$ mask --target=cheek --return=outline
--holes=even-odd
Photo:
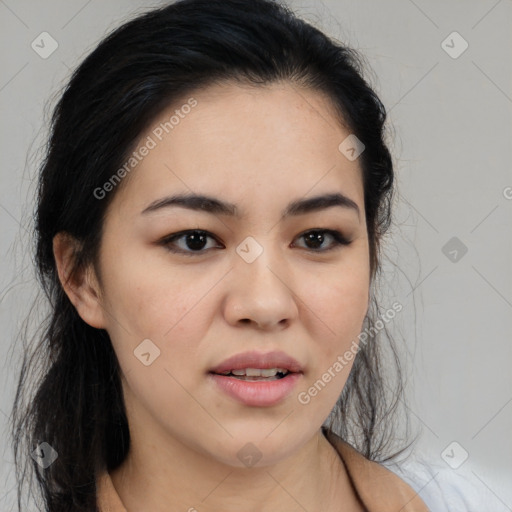
[[[346,341],[348,337],[359,334],[368,306],[368,285],[366,279],[360,280],[349,280],[332,287],[332,289],[327,300],[327,313],[332,324],[334,332],[343,340]]]
[[[311,281],[305,288],[307,292],[305,302],[317,316],[316,322],[325,332],[324,340],[331,338],[334,345],[339,345],[352,335],[358,334],[367,311],[369,296],[369,270],[361,266],[347,266],[332,271],[320,281],[317,280],[316,284]]]
[[[128,245],[107,251],[103,263],[104,267],[105,283],[104,287],[108,301],[108,308],[115,320],[126,327],[125,331],[129,332],[138,338],[153,336],[161,340],[191,310],[198,301],[202,291],[207,285],[208,278],[193,271],[185,272],[165,264],[165,260],[159,257],[154,258],[154,250],[143,249],[136,251]],[[116,328],[115,322],[111,322],[112,328]]]
[[[151,408],[156,416],[164,412],[170,415],[178,407],[190,407],[194,405],[180,384],[190,379],[189,369],[198,363],[197,355],[200,343],[208,329],[208,317],[205,311],[208,292],[218,280],[211,275],[188,272],[179,272],[163,265],[145,265],[143,260],[119,258],[108,274],[105,285],[111,312],[108,331],[119,363],[128,385],[132,402],[134,397]],[[149,365],[145,365],[142,354],[148,353]]]
[[[310,330],[312,343],[311,350],[315,355],[314,362],[311,367],[311,374],[307,384],[316,387],[312,392],[321,394],[323,398],[315,403],[317,407],[323,407],[322,403],[329,407],[336,401],[344,386],[353,364],[359,341],[358,337],[361,331],[368,307],[369,293],[369,268],[362,264],[349,264],[348,259],[346,266],[341,266],[331,272],[328,279],[317,280],[317,285],[309,282],[306,305],[311,310],[307,315],[312,323]],[[363,257],[360,261],[365,261]]]
[[[213,296],[212,290],[219,279],[211,273],[189,268],[187,272],[161,264],[148,265],[141,259],[124,257],[117,260],[117,264],[108,275],[108,279],[105,284],[112,313],[108,331],[120,364],[126,374],[130,373],[135,380],[142,371],[144,375],[144,386],[156,390],[161,383],[158,379],[163,377],[168,381],[168,375],[162,372],[167,369],[181,379],[185,375],[190,378],[187,368],[196,363],[201,341],[207,336],[211,314],[206,308],[212,307],[209,299]],[[156,346],[153,350],[158,355],[149,367],[144,367],[135,356],[143,340],[149,340]]]

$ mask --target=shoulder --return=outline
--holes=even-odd
[[[392,471],[380,464],[369,460],[334,433],[326,430],[324,433],[329,441],[339,453],[356,492],[364,505],[369,512],[395,512],[399,510],[403,512],[430,512],[426,505],[414,488]]]
[[[415,456],[400,464],[391,464],[385,465],[388,469],[398,475],[411,486],[415,489],[432,512],[503,512],[511,510],[505,504],[506,498],[502,499],[471,469],[462,469],[456,470],[449,467],[442,460],[440,463],[434,462],[422,456]],[[488,478],[483,470],[479,467],[479,471],[486,480]]]
[[[368,460],[338,436],[330,431],[326,436],[339,453],[353,482],[355,488],[368,510],[383,512],[394,509],[404,512],[511,512],[508,503],[512,503],[512,489],[505,483],[499,487],[495,475],[481,467],[469,466],[452,470],[443,460],[434,461],[420,454],[411,455],[404,462],[378,463]]]

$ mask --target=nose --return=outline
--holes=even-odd
[[[224,306],[224,314],[226,319],[231,325],[250,324],[260,329],[269,330],[277,330],[285,328],[298,317],[299,310],[297,304],[298,296],[290,269],[283,257],[278,255],[276,251],[265,250],[253,261],[249,263],[235,253],[234,266],[227,284],[227,294]]]

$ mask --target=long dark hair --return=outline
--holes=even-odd
[[[100,468],[115,469],[128,453],[130,441],[120,379],[120,369],[106,330],[92,328],[82,320],[60,285],[51,243],[56,233],[67,232],[79,241],[75,255],[75,271],[97,261],[105,212],[116,191],[99,200],[92,191],[105,184],[126,160],[141,133],[167,105],[198,88],[230,80],[262,86],[279,80],[328,94],[340,121],[366,146],[359,159],[362,168],[372,284],[380,272],[380,241],[390,226],[394,175],[392,158],[385,142],[386,109],[363,76],[363,57],[297,17],[285,6],[270,0],[183,0],[138,16],[109,34],[74,72],[52,115],[50,140],[40,169],[34,238],[37,274],[51,310],[30,352],[26,347],[12,414],[15,463],[19,483],[18,502],[21,511],[21,491],[27,463],[37,478],[46,512],[95,511],[95,478]],[[396,349],[385,327],[372,331],[357,353],[348,381],[330,417],[328,429],[344,438],[369,459],[383,461],[393,457],[395,413],[402,396],[402,378]],[[44,470],[29,453],[45,441],[58,453],[58,459]],[[376,299],[372,297],[365,325],[372,326],[380,312]],[[385,379],[381,354],[385,338],[392,357],[387,359]]]

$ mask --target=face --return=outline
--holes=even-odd
[[[296,451],[316,433],[329,414],[344,387],[353,361],[338,359],[355,344],[368,308],[369,278],[369,252],[361,171],[358,160],[348,160],[337,147],[351,133],[342,127],[324,95],[283,84],[254,88],[230,84],[201,90],[161,113],[138,143],[137,155],[144,155],[117,190],[106,217],[99,260],[103,322],[120,363],[129,423],[226,464],[242,467],[239,451],[252,442],[262,455],[261,465],[276,463]],[[283,352],[299,362],[301,372],[276,381],[250,382],[232,377],[215,377],[209,372],[229,357],[249,351],[265,354],[274,351]],[[220,203],[172,204],[169,198],[181,194],[209,196]],[[310,202],[315,197],[338,194],[338,200]]]

